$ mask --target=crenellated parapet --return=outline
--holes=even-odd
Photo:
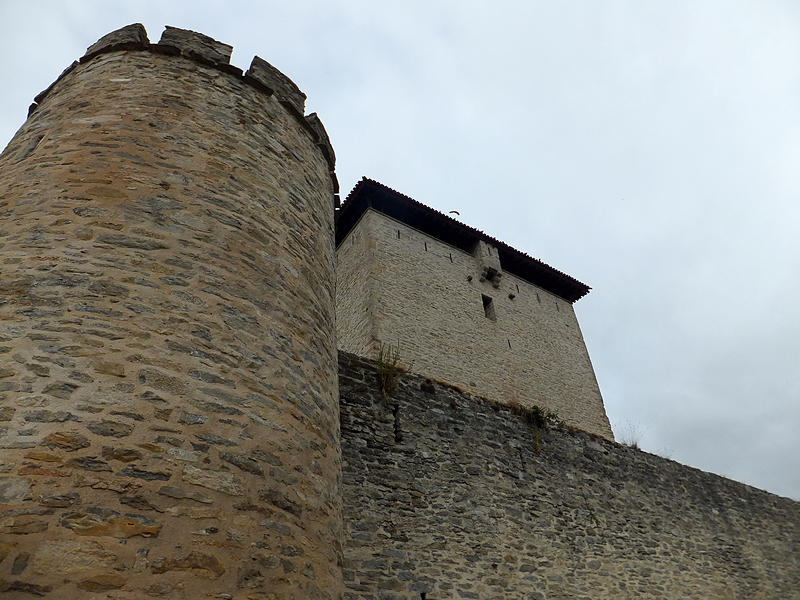
[[[129,25],[105,35],[89,47],[82,57],[68,66],[50,86],[38,94],[29,108],[29,116],[37,109],[59,82],[77,66],[86,63],[103,54],[122,51],[145,51],[157,54],[179,56],[226,73],[259,90],[268,96],[274,96],[298,121],[310,134],[319,148],[328,164],[333,185],[335,206],[339,205],[339,186],[335,171],[335,154],[324,126],[316,113],[305,115],[306,96],[291,79],[262,58],[255,55],[247,72],[229,63],[233,47],[201,33],[167,26],[157,44],[150,43],[144,26],[138,23]]]

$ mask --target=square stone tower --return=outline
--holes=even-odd
[[[535,405],[551,409],[569,425],[613,439],[594,372],[572,304],[590,291],[588,286],[542,262],[379,183],[365,178],[356,185],[339,211],[336,227],[337,263],[337,293],[336,302],[338,347],[345,351],[375,359],[382,345],[398,348],[401,364],[413,371],[502,403],[515,403],[529,407]]]

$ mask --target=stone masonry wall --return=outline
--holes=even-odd
[[[372,251],[376,243],[373,236],[368,232],[366,224],[360,224],[336,250],[336,312],[337,346],[360,356],[370,356],[374,345],[374,320],[372,308],[376,283],[374,271],[375,265]]]
[[[303,95],[288,79],[257,57],[246,75],[228,63],[231,47],[195,33],[167,27],[159,45],[150,45],[140,24],[107,35],[35,102],[30,116],[0,157],[0,591],[12,597],[84,598],[338,598],[341,594],[341,492],[333,296],[333,155],[316,116],[303,117]]]
[[[552,600],[652,599],[657,600],[790,600],[800,598],[800,503],[575,430],[542,432],[542,454],[535,453],[532,428],[506,408],[409,374],[400,379],[398,390],[386,402],[377,388],[374,364],[340,353],[340,379],[345,531],[345,579],[348,599],[391,600],[499,599]]]
[[[510,273],[503,272],[498,289],[489,281],[481,281],[482,264],[493,259],[487,255],[483,260],[437,240],[373,210],[368,210],[338,249],[338,280],[341,287],[344,274],[370,263],[374,281],[370,288],[356,290],[369,295],[367,306],[372,324],[357,331],[362,335],[371,330],[369,338],[341,334],[344,325],[339,324],[339,349],[374,358],[381,343],[399,347],[401,361],[414,371],[501,402],[543,406],[552,409],[569,424],[611,438],[612,433],[594,373],[572,304]],[[337,319],[349,325],[355,318],[352,312],[364,310],[363,301],[344,303],[342,291],[337,296]],[[481,296],[491,297],[495,319],[486,318]]]

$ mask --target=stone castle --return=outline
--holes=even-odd
[[[571,304],[589,290],[583,283],[369,179],[358,184],[335,217],[338,195],[333,149],[318,117],[304,114],[304,95],[288,78],[257,56],[246,73],[229,64],[232,47],[197,33],[168,27],[154,45],[141,25],[131,25],[101,38],[34,101],[27,120],[0,156],[0,595],[11,598],[423,599],[464,598],[800,598],[800,504],[615,443]],[[394,390],[380,385],[374,358],[383,347],[399,348],[401,361],[414,371],[393,377]],[[531,418],[535,406],[553,409],[566,423],[547,427]]]

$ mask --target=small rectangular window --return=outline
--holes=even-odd
[[[481,295],[484,312],[486,317],[493,321],[496,321],[496,315],[494,306],[493,301],[491,297],[485,295]]]
[[[427,242],[424,242],[424,247],[426,252],[428,251],[427,244]]]

